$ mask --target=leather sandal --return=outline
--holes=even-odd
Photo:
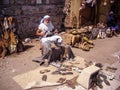
[[[45,72],[42,70],[40,70],[40,74],[44,74]]]
[[[62,83],[67,79],[65,78],[58,78],[60,79],[56,82],[58,83]]]
[[[108,80],[106,79],[104,79],[104,83],[109,86],[110,86],[110,84]]]
[[[47,79],[47,75],[43,75],[42,78],[43,81],[46,81]]]

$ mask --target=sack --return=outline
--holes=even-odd
[[[80,35],[75,35],[69,34],[65,34],[65,43],[69,45],[74,46],[75,44],[80,42]]]

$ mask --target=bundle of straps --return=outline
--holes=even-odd
[[[1,46],[0,44],[0,58],[2,56],[3,59],[4,57],[8,51],[10,53],[16,52],[19,52],[24,50],[24,44],[23,46],[22,42],[18,36],[17,31],[17,23],[15,19],[16,18],[10,17],[3,17],[5,18],[1,18],[0,21],[0,40],[1,38],[0,42]],[[3,53],[4,49],[6,52],[5,51],[3,55]],[[4,47],[6,48],[3,48]]]

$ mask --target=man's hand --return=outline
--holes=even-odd
[[[38,36],[43,36],[47,33],[45,32],[43,32],[39,29],[37,29],[36,34]]]

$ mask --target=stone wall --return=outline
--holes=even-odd
[[[35,33],[36,29],[39,24],[40,20],[43,16],[47,14],[51,16],[52,20],[53,23],[55,27],[59,30],[60,30],[62,24],[63,12],[64,4],[65,0],[0,0],[0,15],[7,16],[12,16],[16,18],[18,22],[18,32],[22,39],[23,38],[30,37],[34,37],[35,35]]]

